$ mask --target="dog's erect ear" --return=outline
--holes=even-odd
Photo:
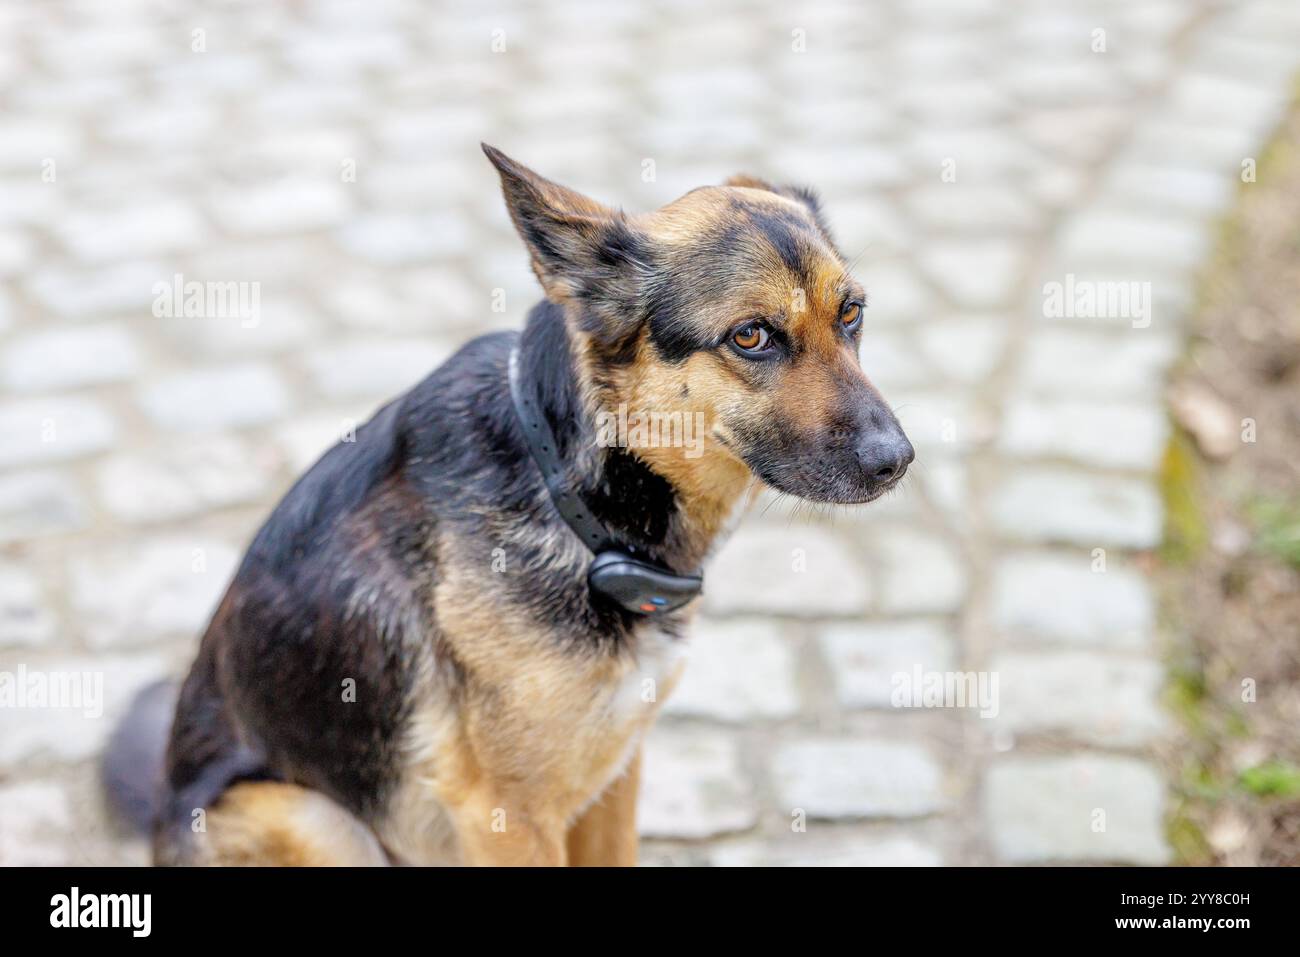
[[[819,198],[811,188],[792,184],[776,185],[764,180],[745,174],[738,174],[727,179],[723,185],[731,187],[741,187],[768,191],[799,203],[807,209],[821,231],[830,239],[830,231],[822,212]]]
[[[644,266],[644,243],[622,214],[541,176],[486,143],[480,145],[499,173],[509,214],[528,250],[534,271],[548,296],[553,300],[582,299],[597,307],[621,302],[624,297],[635,294],[636,281]]]

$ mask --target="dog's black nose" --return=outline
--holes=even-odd
[[[874,433],[865,439],[858,448],[856,454],[867,479],[876,485],[884,485],[900,478],[914,458],[914,449],[903,431],[895,429],[884,433]]]

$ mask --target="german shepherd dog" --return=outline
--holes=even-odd
[[[293,487],[258,532],[209,626],[175,706],[154,815],[154,857],[159,864],[296,865],[464,863],[478,865],[630,865],[636,861],[635,807],[641,741],[680,675],[695,600],[625,597],[646,582],[688,583],[761,487],[822,503],[867,503],[897,485],[914,454],[891,410],[861,370],[858,355],[866,298],[831,239],[812,192],[744,177],[694,191],[651,214],[628,216],[554,183],[485,145],[546,298],[530,311],[523,331],[476,338],[412,390],[385,406],[347,442],[336,444]],[[625,406],[704,422],[701,447],[596,441],[598,415]],[[584,527],[596,527],[636,568],[599,588]]]

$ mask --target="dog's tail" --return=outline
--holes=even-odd
[[[102,782],[110,805],[138,831],[148,833],[158,817],[162,792],[164,759],[179,692],[179,681],[166,679],[148,686],[138,693],[127,713],[109,739],[101,765]]]

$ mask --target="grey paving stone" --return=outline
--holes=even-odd
[[[199,148],[218,132],[221,119],[220,112],[215,103],[202,101],[196,97],[186,99],[178,98],[141,103],[135,110],[125,114],[111,115],[101,128],[103,137],[111,143],[148,151],[168,151],[180,148]],[[182,88],[191,93],[196,92],[196,86],[188,85]],[[192,83],[195,77],[192,73],[184,78]]]
[[[905,835],[886,834],[846,834],[842,827],[823,828],[813,821],[806,832],[793,834],[779,840],[731,842],[718,845],[708,853],[709,864],[720,867],[933,867],[943,865],[942,855],[936,844]]]
[[[404,296],[418,304],[421,309],[433,311],[429,328],[444,333],[452,328],[480,334],[485,325],[496,323],[512,326],[516,324],[515,312],[525,305],[529,308],[543,297],[541,291],[534,278],[535,291],[530,299],[504,305],[504,312],[496,312],[492,289],[484,289],[464,273],[451,265],[418,268],[404,271],[397,287]]]
[[[1149,549],[1160,543],[1162,532],[1163,508],[1153,484],[1147,481],[1048,466],[1027,466],[1010,471],[991,494],[991,511],[996,530],[1005,537],[1018,541],[1073,544],[1088,548],[1114,546]]]
[[[837,149],[815,148],[809,145],[791,143],[776,150],[772,162],[775,168],[799,171],[811,181],[826,184],[827,188],[839,184],[851,185],[860,188],[864,185],[880,188],[899,184],[910,177],[911,171],[896,151],[858,147]]]
[[[894,615],[955,612],[960,606],[967,591],[967,577],[962,557],[955,547],[940,538],[913,529],[889,528],[879,530],[870,536],[869,544],[878,565],[879,587],[878,604],[884,613]]]
[[[988,444],[996,434],[995,423],[989,408],[970,393],[959,391],[916,391],[896,389],[886,397],[916,451],[916,475],[925,472],[935,461],[964,457],[976,449]],[[903,486],[914,479],[904,478]]]
[[[1040,292],[1029,301],[1029,312],[1035,323],[1061,330],[1074,330],[1110,334],[1118,343],[1131,337],[1182,338],[1193,303],[1193,288],[1190,269],[1114,261],[1109,264],[1092,264],[1064,261],[1058,254],[1029,284]]]
[[[990,233],[1012,233],[1032,229],[1038,221],[1038,213],[1022,191],[1004,187],[965,183],[959,179],[950,183],[935,183],[912,192],[907,201],[906,209],[930,230],[940,232],[945,230],[970,232],[984,236]]]
[[[13,229],[0,229],[0,277],[12,277],[28,270],[33,262],[35,245],[25,234]]]
[[[873,330],[871,334],[864,337],[860,350],[860,359],[862,367],[874,384],[885,394],[896,388],[924,387],[933,384],[935,377],[904,336]]]
[[[32,176],[25,170],[20,174],[7,174],[0,170],[0,187],[5,190],[6,204],[0,211],[0,222],[7,225],[18,224],[31,228],[48,221],[49,217],[58,215],[67,208],[67,195],[50,190],[47,184]]]
[[[1103,184],[1103,195],[1114,194],[1116,204],[1130,204],[1162,208],[1190,215],[1217,216],[1229,206],[1239,181],[1204,170],[1132,163],[1118,166]]]
[[[909,7],[901,13],[914,25],[921,25],[932,22],[931,17],[935,15],[941,17],[944,23],[949,24],[956,30],[961,31],[958,35],[965,37],[978,34],[978,28],[987,25],[996,18],[1000,10],[999,6],[990,0],[938,0],[929,7]]]
[[[56,618],[38,578],[20,565],[7,561],[0,564],[0,648],[7,647],[41,646],[49,643],[55,634]]]
[[[99,210],[79,210],[53,224],[56,234],[75,259],[92,264],[168,255],[195,248],[206,240],[208,228],[189,204],[178,199],[150,203],[132,202],[118,208]]]
[[[1115,335],[1051,325],[1054,321],[1043,319],[1043,328],[1037,329],[1027,344],[1016,375],[1023,388],[1036,394],[1068,397],[1139,398],[1151,404],[1163,390],[1166,370],[1177,354],[1177,341],[1168,336],[1153,334],[1149,330],[1131,329]]]
[[[85,497],[74,480],[62,472],[41,470],[0,474],[0,542],[12,542],[75,530],[85,526],[90,518],[91,510]]]
[[[225,542],[197,536],[185,538],[171,536],[145,540],[98,550],[72,558],[69,567],[71,600],[82,620],[82,633],[89,644],[96,648],[143,643],[164,637],[199,636],[233,573],[241,554]]]
[[[916,817],[943,810],[942,769],[924,747],[911,744],[844,739],[816,738],[790,743],[779,748],[772,760],[772,774],[782,811],[789,813],[801,808],[809,818]]]
[[[1077,60],[1089,56],[1091,34],[1093,19],[1086,11],[1073,7],[1062,7],[1052,4],[1038,4],[1025,11],[1023,16],[1015,18],[1010,34],[1018,40],[1025,43],[1041,55],[1055,54],[1059,57]]]
[[[195,356],[207,356],[222,360],[245,360],[261,357],[274,358],[283,353],[298,354],[320,341],[324,334],[318,313],[296,297],[281,297],[268,293],[263,283],[254,295],[250,286],[245,299],[227,315],[190,317],[178,316],[159,319],[164,330],[178,347]]]
[[[1000,359],[1006,344],[1007,333],[1005,320],[1000,317],[984,317],[972,315],[950,320],[927,323],[919,330],[919,346],[926,358],[948,378],[959,382],[975,384],[986,380]]]
[[[370,336],[391,333],[407,333],[436,325],[436,319],[431,320],[427,304],[418,304],[405,298],[378,277],[360,276],[349,272],[326,283],[325,294],[326,306],[335,317],[348,326]]]
[[[1288,101],[1288,95],[1284,87],[1263,87],[1225,76],[1186,71],[1174,79],[1174,87],[1170,92],[1169,114],[1205,122],[1220,122],[1249,129],[1253,135],[1267,135],[1273,125],[1279,120]]]
[[[1228,176],[1240,176],[1241,160],[1256,151],[1260,144],[1249,130],[1221,122],[1195,122],[1161,115],[1152,118],[1136,130],[1122,153],[1114,161],[1118,165],[1132,161],[1174,163],[1183,167],[1205,170]]]
[[[107,458],[95,469],[95,481],[100,499],[114,516],[129,523],[153,523],[167,521],[227,506],[265,501],[276,488],[275,481],[281,458],[273,452],[254,448],[234,436],[212,435],[199,440],[185,439],[145,453],[125,453]]]
[[[1281,0],[1271,0],[1232,10],[1216,20],[1215,25],[1218,30],[1231,36],[1259,41],[1268,39],[1288,43],[1289,48],[1294,49],[1294,41],[1300,39],[1300,19],[1294,6]]]
[[[952,627],[943,621],[928,619],[901,619],[894,621],[873,621],[864,623],[827,625],[818,629],[817,640],[832,676],[839,702],[846,708],[893,708],[892,694],[896,686],[895,675],[910,674],[918,667],[923,671],[948,671],[955,663],[955,647]]]
[[[1077,173],[1096,162],[1114,149],[1114,145],[1125,133],[1129,113],[1107,101],[1070,106],[1047,101],[1032,110],[1022,111],[1019,124],[1027,140],[1060,160],[1052,169]],[[1075,186],[1064,195],[1067,207],[1074,207],[1083,187],[1077,176],[1069,181]]]
[[[1217,32],[1199,37],[1192,50],[1191,58],[1197,68],[1210,75],[1227,77],[1268,90],[1284,89],[1300,60],[1297,56],[1293,45],[1287,43],[1284,38],[1274,34],[1252,38]]]
[[[163,41],[159,30],[154,24],[125,22],[112,29],[87,25],[80,29],[73,29],[57,40],[51,38],[39,45],[43,61],[57,72],[75,75],[83,71],[87,62],[99,62],[107,72],[147,65],[155,61]]]
[[[0,785],[0,866],[12,867],[35,866],[57,866],[68,863],[60,844],[74,824],[70,803],[64,788],[56,784],[36,781],[19,781]]]
[[[1154,765],[1134,758],[1082,754],[1073,756],[1045,758],[1011,757],[998,761],[987,773],[982,797],[990,841],[999,858],[1009,863],[1026,864],[1061,861],[1161,864],[1169,861],[1169,851],[1163,839],[1164,784]]]
[[[1108,61],[1100,56],[1069,58],[1057,57],[1015,59],[1000,78],[1023,106],[1067,106],[1075,108],[1091,102],[1113,100],[1124,94],[1124,84]],[[1084,31],[1078,36],[1088,38],[1090,31]]]
[[[376,402],[376,409],[339,410],[333,413],[321,413],[295,418],[276,429],[275,436],[282,454],[286,457],[290,471],[296,474],[304,472],[318,460],[324,453],[335,445],[354,436],[357,429],[368,420],[378,407]]]
[[[838,244],[851,257],[857,255],[856,250],[886,248],[905,251],[915,233],[893,205],[880,198],[847,195],[828,203],[828,211],[833,232]],[[860,278],[870,273],[870,266],[856,271]]]
[[[944,172],[954,171],[958,182],[969,181],[982,183],[1013,182],[1033,173],[1044,164],[1031,147],[995,129],[986,127],[958,128],[935,126],[918,126],[913,131],[905,148],[915,167],[933,181],[943,182],[940,178]]]
[[[0,737],[0,771],[23,772],[31,762],[74,762],[88,760],[99,753],[118,718],[143,686],[168,674],[167,665],[160,657],[150,655],[106,656],[17,657],[9,653],[0,664],[0,670],[13,684],[16,705],[5,709],[5,734]],[[64,691],[47,690],[44,698],[37,698],[37,687]]]
[[[303,241],[301,237],[273,235],[254,239],[217,239],[195,252],[192,258],[193,265],[184,273],[186,280],[260,282],[262,298],[266,301],[288,298],[304,283],[310,283],[312,288],[328,289],[328,275],[321,275],[321,253],[319,245]],[[161,278],[173,283],[175,272],[172,268]]]
[[[868,293],[868,313],[873,323],[903,322],[929,319],[937,308],[935,298],[921,282],[912,268],[902,262],[892,260],[876,263],[867,263],[857,272]]]
[[[755,719],[791,717],[799,712],[796,658],[779,625],[770,620],[758,619],[717,622],[706,619],[693,625],[685,675],[666,703],[665,714],[695,716],[725,721],[751,721]]]
[[[999,714],[989,719],[997,730],[1016,735],[1026,733],[1060,733],[1074,740],[1109,747],[1133,747],[1149,744],[1168,727],[1157,701],[1164,679],[1163,667],[1155,660],[1140,660],[1093,652],[1061,652],[1018,652],[1002,654],[991,663],[990,670],[998,675]]]
[[[74,124],[66,119],[25,114],[11,115],[0,121],[0,171],[38,175],[44,161],[52,158],[56,164],[73,162],[78,158],[83,147],[83,137]]]
[[[355,84],[324,84],[317,78],[308,79],[292,75],[279,78],[275,84],[259,87],[257,99],[248,105],[252,117],[260,123],[269,125],[293,122],[332,120],[353,117],[366,109],[367,92],[363,86]]]
[[[811,525],[772,527],[758,524],[751,519],[736,532],[710,563],[703,606],[709,614],[782,614],[802,617],[852,614],[866,610],[871,594],[867,570],[840,538],[823,529]]]
[[[410,47],[408,39],[396,33],[364,28],[356,24],[353,29],[326,32],[322,30],[303,30],[286,43],[286,55],[293,66],[305,73],[335,76],[341,73],[354,75],[366,69],[391,69],[409,61]]]
[[[54,463],[83,457],[105,449],[113,443],[118,433],[117,422],[101,403],[88,399],[68,397],[52,397],[15,400],[0,404],[0,466]]]
[[[399,335],[417,332],[441,331],[464,322],[473,323],[482,319],[492,306],[491,290],[485,292],[465,276],[449,269],[429,268],[408,274],[396,288],[391,288],[377,277],[347,279],[328,295],[328,305],[340,321],[364,334],[389,333]]]
[[[974,49],[960,30],[939,32],[904,32],[897,36],[894,54],[902,70],[933,76],[961,77],[984,63],[978,51]]]
[[[440,124],[443,118],[441,114],[430,114],[424,117],[425,123],[418,126],[406,121],[402,127],[395,126],[388,134],[390,140],[395,142],[393,149],[395,155],[414,154],[412,161],[365,167],[364,176],[358,175],[358,182],[368,199],[379,209],[398,211],[444,207],[456,201],[455,183],[464,173],[464,160],[449,157],[441,160],[429,160],[427,153],[420,155],[418,145],[421,138],[436,138],[439,134],[425,129],[428,124]],[[444,142],[448,134],[445,130],[440,133]]]
[[[1195,5],[1172,3],[1155,3],[1138,5],[1125,5],[1113,11],[1114,18],[1127,32],[1149,38],[1152,44],[1161,44],[1169,41],[1178,30],[1183,29],[1196,12]]]
[[[732,737],[717,732],[687,731],[660,726],[651,733],[644,746],[638,814],[639,832],[646,837],[697,839],[725,833],[749,830],[758,822],[758,808],[752,791],[741,772],[737,750]]]
[[[1137,572],[1117,564],[1117,555],[1098,556],[1105,561],[1102,572],[1092,570],[1096,559],[1089,553],[1028,551],[1011,553],[998,560],[991,587],[994,625],[1004,635],[1025,640],[1137,651],[1151,648],[1154,637],[1155,603],[1149,586]]]
[[[969,526],[971,494],[969,470],[965,463],[956,460],[940,458],[927,464],[921,471],[919,476],[926,498],[944,512],[955,528],[963,529]]]
[[[347,218],[350,210],[349,195],[340,184],[305,178],[294,178],[263,185],[214,189],[210,199],[211,214],[220,226],[232,233],[243,236],[266,236],[318,229],[336,225]]]
[[[1012,399],[1006,410],[999,443],[1002,450],[1010,456],[1026,458],[1066,458],[1088,467],[1127,469],[1153,472],[1157,469],[1168,438],[1167,418],[1163,410],[1149,403],[1124,403],[1094,399],[1085,400],[1021,397]]]
[[[948,295],[953,303],[963,308],[981,309],[1005,306],[1011,299],[1017,274],[1022,265],[1021,253],[1013,243],[988,240],[965,242],[954,240],[943,240],[929,244],[919,252],[918,260],[927,277]]]
[[[1139,212],[1130,208],[1101,209],[1093,208],[1077,217],[1067,225],[1061,244],[1060,258],[1065,265],[1076,270],[1100,264],[1117,264],[1140,273],[1144,270],[1182,270],[1197,266],[1208,254],[1210,237],[1192,220]]]
[[[52,265],[34,272],[26,279],[26,289],[38,304],[63,317],[77,321],[123,313],[147,314],[155,299],[154,285],[170,278],[175,271],[157,263],[136,262],[106,266],[91,270],[62,265]]]
[[[14,339],[0,355],[0,385],[13,391],[30,392],[50,391],[123,381],[136,374],[142,362],[135,338],[119,325],[103,323],[34,333]]]
[[[958,78],[946,79],[926,76],[898,92],[901,109],[921,125],[946,127],[956,125],[977,126],[994,122],[1010,112],[1011,103],[1003,93],[992,84],[975,85]]]
[[[406,214],[382,214],[352,220],[340,229],[338,236],[339,243],[346,252],[363,260],[383,266],[422,264],[462,252],[469,241],[468,229],[462,219],[446,214],[417,216]]]
[[[453,347],[421,339],[391,339],[382,342],[352,341],[313,350],[305,355],[303,360],[318,390],[324,395],[333,399],[356,397],[394,397],[424,379],[451,355]]]
[[[283,415],[288,409],[289,397],[279,375],[267,365],[247,363],[204,369],[193,369],[150,381],[138,390],[138,398],[146,414],[162,428],[185,432],[235,428],[267,422]]]

